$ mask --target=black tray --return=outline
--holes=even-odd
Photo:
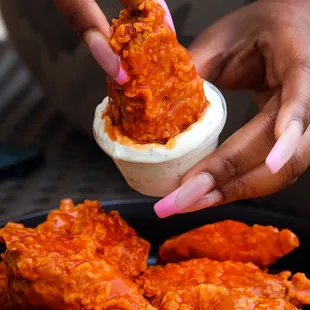
[[[151,243],[152,247],[149,259],[149,264],[155,264],[158,247],[163,241],[170,237],[205,224],[227,219],[232,219],[241,221],[251,225],[255,224],[272,225],[281,228],[288,228],[298,235],[301,243],[300,247],[292,253],[286,256],[271,267],[271,272],[278,272],[284,270],[290,270],[293,272],[303,272],[310,276],[310,220],[296,217],[283,213],[277,213],[264,208],[258,208],[246,203],[239,203],[229,204],[221,207],[211,208],[191,214],[179,215],[163,220],[157,218],[153,211],[153,204],[157,201],[153,199],[138,199],[140,200],[110,201],[102,202],[102,206],[106,211],[113,210],[118,210],[126,221],[136,229],[139,235],[143,237]],[[26,227],[34,227],[43,222],[50,210],[47,210],[8,220],[10,221],[23,223]],[[6,250],[4,246],[0,244],[0,253]],[[304,307],[303,309],[310,309],[310,307]],[[0,223],[1,227],[6,223]]]

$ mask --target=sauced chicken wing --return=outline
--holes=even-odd
[[[8,282],[6,274],[6,268],[3,262],[0,262],[0,303],[1,305],[5,305],[7,303],[8,293]]]
[[[287,299],[296,305],[303,304],[310,304],[310,280],[307,279],[304,274],[299,273],[294,275],[290,282],[291,273],[287,271],[274,275],[263,272],[255,265],[251,263],[231,262],[232,261],[219,262],[210,260],[206,258],[201,259],[195,259],[184,262],[167,264],[166,266],[159,266],[151,267],[144,272],[141,276],[137,278],[136,282],[143,290],[144,296],[151,299],[155,298],[161,300],[164,294],[174,289],[201,284],[210,284],[218,286],[223,286],[228,289],[241,288],[247,289],[251,293],[259,297]]]
[[[112,22],[113,33],[110,40],[110,44],[115,53],[119,56],[123,67],[130,77],[129,82],[119,86],[112,78],[108,78],[107,82],[109,93],[109,115],[113,125],[108,131],[109,135],[113,137],[115,133],[114,129],[121,129],[122,134],[140,143],[166,143],[171,138],[184,131],[199,119],[201,112],[209,106],[204,94],[203,81],[198,75],[192,58],[187,50],[179,44],[175,33],[166,22],[165,12],[161,5],[156,0],[136,0],[137,9],[133,11],[130,7],[121,11],[119,18]]]
[[[176,289],[167,293],[164,295],[160,304],[156,306],[161,310],[197,310],[195,309],[204,310],[244,310],[297,310],[297,308],[289,302],[282,299],[266,298],[258,297],[253,295],[247,291],[242,289],[235,289],[229,290],[223,287],[211,285],[201,284],[196,286],[187,287],[183,289]]]
[[[119,271],[108,264],[103,255],[97,252],[96,242],[86,235],[75,235],[59,234],[55,232],[25,228],[22,224],[9,223],[5,228],[1,229],[0,236],[5,242],[7,250],[3,256],[3,260],[6,265],[10,296],[15,303],[21,307],[30,305],[37,308],[59,309],[66,310],[78,310],[87,309],[91,310],[112,309],[154,309],[142,296],[137,286]]]
[[[8,281],[6,273],[6,267],[4,263],[2,262],[0,262],[0,307],[1,310],[13,310],[17,309],[12,302],[12,301],[9,295],[8,286]]]
[[[52,211],[49,215],[46,222],[38,226],[38,230],[51,231],[73,235],[87,235],[95,241],[97,248],[97,252],[103,255],[107,262],[115,266],[126,275],[130,277],[134,277],[147,268],[147,261],[150,247],[149,243],[137,235],[136,231],[131,227],[122,219],[117,211],[106,213],[102,210],[100,203],[97,201],[90,201],[86,200],[84,204],[80,204],[75,207],[71,199],[62,200],[59,210]]]
[[[162,266],[151,267],[132,282],[129,277],[135,278],[145,268],[150,245],[136,234],[135,230],[128,225],[115,210],[109,213],[103,212],[99,203],[95,201],[88,201],[75,207],[70,199],[62,201],[59,210],[52,211],[45,222],[36,228],[26,228],[20,224],[9,223],[5,228],[0,229],[0,241],[6,244],[7,249],[0,264],[0,310],[32,309],[73,310],[116,310],[129,309],[150,310],[154,309],[165,310],[188,310],[203,309],[222,310],[226,309],[267,310],[297,310],[291,303],[297,306],[310,303],[310,282],[303,273],[295,274],[290,281],[291,273],[287,271],[274,275],[268,274],[252,263],[247,263],[228,261],[221,262],[203,258]],[[295,235],[291,234],[291,243],[287,233],[280,237],[282,232],[277,232],[280,250],[288,249],[287,245],[295,243]],[[216,247],[214,253],[220,257],[221,247],[226,244],[215,241]],[[214,236],[218,238],[223,232],[219,228]],[[264,239],[255,235],[256,242],[263,242]],[[237,228],[249,226],[234,222]],[[238,239],[237,229],[235,229],[236,238]],[[254,246],[255,254],[259,251]],[[201,241],[200,248],[205,246]]]
[[[299,241],[296,235],[287,229],[280,230],[271,226],[254,225],[252,227],[240,222],[230,220],[226,220],[221,222],[210,224],[204,226],[185,233],[177,237],[167,240],[160,248],[159,258],[161,263],[176,262],[187,260],[194,258],[201,258],[206,257],[214,260],[221,261],[229,260],[243,262],[252,262],[257,265],[265,267],[273,263],[299,246]]]

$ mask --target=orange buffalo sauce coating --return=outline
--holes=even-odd
[[[71,199],[66,199],[61,201],[60,208],[51,212],[46,221],[37,227],[37,230],[46,232],[65,233],[72,236],[81,234],[89,236],[96,244],[97,250],[107,261],[111,265],[115,267],[131,279],[138,275],[147,268],[147,260],[150,248],[150,244],[145,240],[137,235],[136,231],[123,219],[117,211],[112,211],[108,213],[104,212],[99,201],[93,201],[87,200],[82,204],[75,205]]]
[[[135,230],[126,223],[115,210],[105,214],[98,201],[86,201],[82,204],[75,206],[70,198],[62,201],[59,210],[52,211],[45,222],[35,228],[27,228],[17,223],[8,223],[5,227],[0,229],[0,243],[5,243],[6,251],[2,255],[3,263],[0,262],[0,310],[40,309],[63,310],[125,310],[129,309],[138,310],[155,310],[142,295],[139,288],[129,279],[135,277],[145,269],[150,245],[136,234]]]
[[[22,224],[8,223],[5,228],[1,229],[0,237],[5,241],[7,250],[2,257],[7,269],[8,282],[10,297],[20,309],[83,310],[97,310],[125,310],[129,309],[138,310],[151,310],[155,309],[142,297],[137,286],[121,272],[108,263],[102,254],[97,250],[96,243],[90,236],[83,234],[72,235],[50,231],[42,231],[30,228],[25,228]]]
[[[222,261],[229,260],[243,262],[251,262],[262,267],[266,267],[292,251],[299,246],[299,239],[294,233],[287,229],[280,230],[276,227],[257,225],[251,226],[237,221],[229,220],[225,220],[217,223],[209,224],[185,233],[177,237],[172,238],[166,241],[160,248],[159,257],[161,263],[178,262],[195,258],[201,258],[206,257],[213,260]]]
[[[9,294],[8,287],[8,281],[6,273],[6,267],[4,263],[2,262],[0,262],[0,309],[3,310],[13,310],[17,309],[13,304],[11,301]],[[1,307],[2,305],[2,309]]]
[[[283,299],[289,301],[295,305],[310,304],[310,280],[302,273],[297,273],[292,276],[291,272],[286,271],[276,274],[270,274],[259,269],[259,267],[251,263],[246,263],[227,261],[221,262],[210,260],[206,258],[201,258],[177,263],[171,263],[164,266],[159,265],[150,267],[140,276],[136,279],[136,283],[141,287],[144,295],[155,307],[160,304],[165,294],[174,290],[202,284],[210,284],[216,286],[223,287],[229,290],[237,288],[244,289],[255,296],[264,298]]]
[[[114,126],[119,126],[124,134],[140,143],[165,143],[172,137],[184,131],[199,118],[200,114],[208,104],[204,94],[203,81],[197,74],[193,61],[187,50],[178,43],[175,33],[165,21],[165,10],[154,0],[139,0],[138,5],[139,10],[135,12],[129,8],[121,11],[119,19],[113,21],[113,34],[109,43],[113,49],[120,57],[122,66],[130,76],[130,80],[122,86],[118,85],[111,77],[107,79],[110,101],[109,114]]]
[[[191,310],[195,309],[230,310],[297,310],[297,308],[288,301],[282,299],[270,298],[262,298],[254,295],[243,289],[235,289],[229,290],[223,287],[216,286],[205,284],[202,284],[183,288],[178,288],[165,294],[159,306],[159,310]]]

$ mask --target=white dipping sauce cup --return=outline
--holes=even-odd
[[[97,106],[94,119],[93,128],[94,136],[98,144],[104,152],[112,158],[130,187],[141,193],[148,196],[159,197],[163,197],[177,189],[184,174],[217,148],[219,136],[226,122],[227,113],[226,102],[220,91],[210,83],[204,80],[204,89],[206,97],[210,104],[201,115],[199,119],[185,131],[170,139],[166,145],[156,143],[140,144],[124,136],[112,140],[106,130],[106,122],[112,123],[107,111],[109,98],[107,96],[101,104]],[[129,142],[131,143],[124,143],[124,139]]]

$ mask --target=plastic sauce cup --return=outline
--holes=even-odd
[[[128,138],[126,140],[131,142],[123,144],[124,139],[116,139],[112,140],[106,130],[105,122],[112,122],[106,112],[108,108],[108,98],[105,98],[103,102],[97,107],[94,118],[93,129],[95,139],[104,152],[111,157],[127,182],[129,186],[144,195],[155,197],[163,197],[170,193],[179,187],[181,179],[185,173],[216,149],[218,145],[219,136],[226,122],[227,114],[227,109],[225,100],[222,94],[215,86],[204,80],[204,88],[206,97],[210,104],[201,115],[197,122],[193,124],[185,131],[174,137],[165,145],[153,143],[145,144],[140,144]]]

